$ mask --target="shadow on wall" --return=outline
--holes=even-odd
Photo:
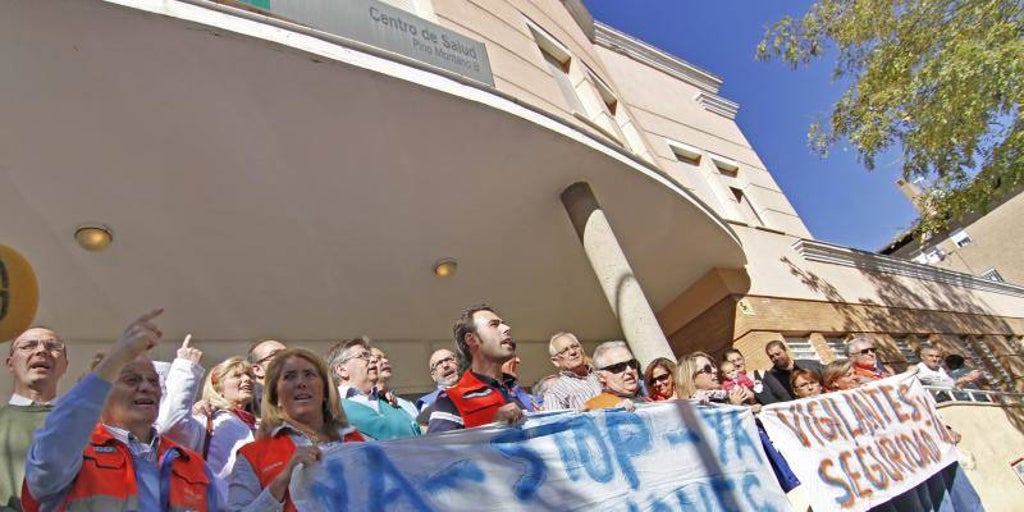
[[[917,281],[918,287],[911,289],[894,276],[874,271],[856,269],[876,290],[876,298],[862,297],[850,302],[833,284],[814,272],[797,265],[786,256],[780,259],[806,288],[823,296],[834,310],[841,323],[840,331],[911,335],[923,340],[934,334],[944,334],[958,340],[959,336],[971,335],[977,343],[987,346],[1010,373],[1017,386],[1024,378],[1024,354],[1002,335],[1012,332],[1012,327],[1002,319],[990,316],[959,287],[944,283],[922,280]],[[1020,432],[1024,432],[1024,406],[1008,406],[1002,408],[1009,422]],[[901,361],[902,357],[894,346],[880,345],[883,360]],[[946,348],[968,352],[967,348],[948,343],[941,343]],[[992,374],[994,368],[987,367]]]

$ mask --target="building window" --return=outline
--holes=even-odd
[[[699,166],[702,158],[702,153],[699,149],[677,142],[669,142],[669,146],[677,160],[695,166]]]
[[[764,226],[763,221],[749,200],[740,189],[733,187],[729,187],[736,201],[739,205],[741,212],[746,218],[747,222],[751,224],[751,225]]]
[[[739,167],[738,163],[735,161],[721,156],[712,154],[711,158],[719,173],[732,177],[736,177],[738,173]]]
[[[914,260],[921,263],[930,264],[937,263],[943,260],[945,256],[945,254],[940,248],[936,246],[925,251],[918,257]]]
[[[967,246],[971,244],[972,240],[967,232],[962,229],[959,229],[950,234],[950,240],[958,247],[962,248]]]
[[[547,69],[556,82],[571,112],[585,113],[585,111],[573,85],[569,75],[572,57],[567,48],[557,41],[545,31],[531,22],[526,22],[542,54]]]
[[[845,340],[845,336],[841,336],[837,337],[826,337],[825,341],[835,361],[842,361],[847,359],[846,350],[847,344]]]
[[[894,343],[897,349],[902,356],[908,363],[915,364],[919,362],[919,358],[913,347],[912,347],[908,338],[905,337],[901,338],[895,338]]]
[[[1002,385],[1003,389],[1013,390],[1013,378],[999,359],[994,352],[984,340],[973,338],[969,336],[961,337],[963,349],[968,353],[964,354],[974,363],[976,369],[981,369],[988,383],[994,386],[998,386]],[[989,370],[994,370],[994,374]]]
[[[792,359],[802,359],[823,362],[820,355],[807,337],[784,337],[785,343],[791,355]]]
[[[991,268],[983,273],[980,277],[989,280],[999,282],[1005,282],[1005,281],[1000,274],[997,269]]]

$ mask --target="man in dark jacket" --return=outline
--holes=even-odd
[[[780,340],[772,340],[766,346],[766,353],[772,362],[774,366],[766,372],[762,380],[763,390],[755,396],[761,404],[767,405],[773,403],[793,400],[795,396],[790,382],[790,376],[795,369],[813,370],[821,374],[823,368],[820,362],[809,360],[793,360],[784,342]]]

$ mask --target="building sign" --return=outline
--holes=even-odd
[[[34,319],[38,303],[38,293],[37,282],[33,271],[27,260],[12,248],[0,244],[0,341],[9,340],[31,326]]]
[[[618,410],[578,413],[568,411],[532,417],[522,426],[478,428],[423,437],[380,442],[348,443],[325,449],[320,462],[296,473],[291,482],[290,495],[300,512],[347,510],[441,511],[454,510],[498,510],[677,511],[783,511],[791,508],[768,463],[750,409],[727,406],[708,408],[682,401],[638,406],[635,413]]]
[[[898,375],[855,389],[766,406],[759,416],[774,445],[783,455],[806,490],[815,511],[864,511],[890,500],[920,484],[957,461],[957,453],[950,435],[936,410],[934,401],[915,376]]]
[[[264,8],[269,4],[269,12],[320,30],[400,54],[447,70],[494,87],[493,77],[484,44],[425,20],[411,13],[375,0],[248,0],[247,3]]]

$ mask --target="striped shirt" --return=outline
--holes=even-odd
[[[569,371],[562,371],[557,379],[547,390],[544,395],[544,410],[550,410],[570,409],[577,410],[583,410],[588,400],[602,392],[601,385],[597,375],[593,368],[589,368],[588,374],[583,377]]]

